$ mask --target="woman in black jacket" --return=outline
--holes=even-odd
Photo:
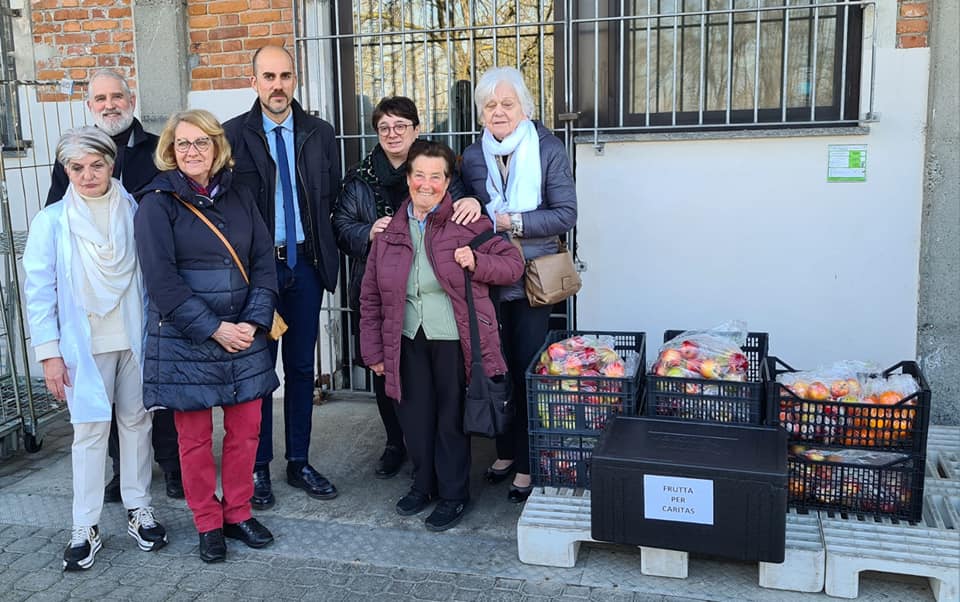
[[[161,171],[149,186],[135,218],[135,235],[148,298],[147,335],[144,352],[144,406],[173,409],[177,428],[184,490],[199,533],[201,558],[206,562],[224,561],[226,551],[224,536],[239,539],[251,547],[263,547],[273,540],[271,533],[251,515],[252,471],[259,438],[261,400],[279,385],[266,338],[272,323],[277,294],[273,242],[248,190],[232,186],[231,149],[215,116],[203,110],[189,110],[171,115],[160,137],[154,161]],[[212,407],[223,408],[222,500],[216,497],[216,470],[212,449]],[[237,260],[215,232],[214,228],[227,239],[237,255]]]
[[[406,97],[395,96],[382,98],[372,113],[372,124],[378,135],[379,142],[363,160],[347,174],[333,213],[333,226],[339,249],[350,257],[350,303],[355,334],[359,331],[360,289],[368,252],[375,237],[386,228],[398,207],[409,195],[406,173],[408,152],[420,133],[418,111],[413,101]],[[379,412],[387,435],[386,447],[375,468],[376,478],[391,478],[398,472],[407,456],[401,427],[393,403],[386,394],[384,377],[373,374],[372,378]],[[455,200],[452,220],[459,224],[474,223],[481,215],[480,203],[474,198],[464,198],[463,186],[455,174],[448,190]]]

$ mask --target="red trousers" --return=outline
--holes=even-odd
[[[213,454],[213,425],[211,409],[185,412],[175,411],[174,416],[178,437],[182,479],[186,500],[193,513],[198,532],[202,533],[221,528],[224,523],[239,523],[252,517],[250,499],[253,494],[252,475],[260,433],[261,411],[261,399],[222,407],[224,428],[221,468],[222,500],[217,497],[217,471]]]

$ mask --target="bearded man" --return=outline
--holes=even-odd
[[[103,69],[95,72],[89,79],[86,104],[96,126],[112,137],[117,149],[117,156],[114,166],[113,177],[120,180],[126,190],[133,194],[148,184],[158,172],[153,162],[153,156],[157,143],[157,136],[145,131],[134,113],[136,98],[123,76],[109,69]],[[70,182],[63,167],[57,162],[53,166],[52,180],[45,205],[49,205],[62,199]]]
[[[89,80],[86,104],[96,126],[112,137],[117,149],[112,178],[120,180],[126,190],[132,194],[147,186],[159,172],[152,159],[159,139],[156,135],[146,132],[134,114],[136,99],[123,76],[109,69],[95,71]],[[153,411],[152,440],[155,460],[164,472],[167,497],[184,499],[176,430],[172,410]],[[121,502],[119,448],[117,425],[113,418],[108,441],[108,451],[113,463],[113,478],[105,487],[104,502]],[[67,191],[69,180],[63,166],[56,161],[52,173],[52,179],[45,206],[60,201]]]

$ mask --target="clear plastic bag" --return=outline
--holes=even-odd
[[[694,330],[686,331],[664,343],[660,348],[657,360],[652,367],[652,373],[658,376],[689,378],[701,378],[745,382],[749,365],[748,360],[742,348],[746,343],[748,333],[745,322],[739,321],[729,321],[707,330]]]

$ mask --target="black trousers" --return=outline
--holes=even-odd
[[[509,432],[495,438],[498,459],[508,460],[513,459],[518,473],[530,474],[527,397],[526,390],[525,371],[542,345],[548,332],[551,307],[531,307],[526,298],[500,303],[501,334],[505,358],[513,383],[512,398],[515,404],[516,413],[512,428]]]
[[[440,498],[450,500],[469,500],[470,437],[463,433],[463,407],[465,391],[465,372],[463,356],[459,341],[433,341],[427,340],[421,328],[413,340],[402,337],[400,367],[402,398],[398,404],[398,414],[405,438],[407,450],[416,471],[413,488],[424,494],[438,493]]]
[[[393,446],[403,449],[405,445],[401,424],[397,413],[396,402],[387,396],[385,390],[385,377],[372,374],[373,386],[379,413],[387,435],[386,445]]]
[[[164,472],[179,472],[180,466],[177,433],[174,422],[172,410],[157,410],[151,412],[153,421],[152,442],[154,453],[154,459]],[[112,462],[114,475],[119,475],[119,445],[115,412],[114,408],[108,440],[108,452]]]

